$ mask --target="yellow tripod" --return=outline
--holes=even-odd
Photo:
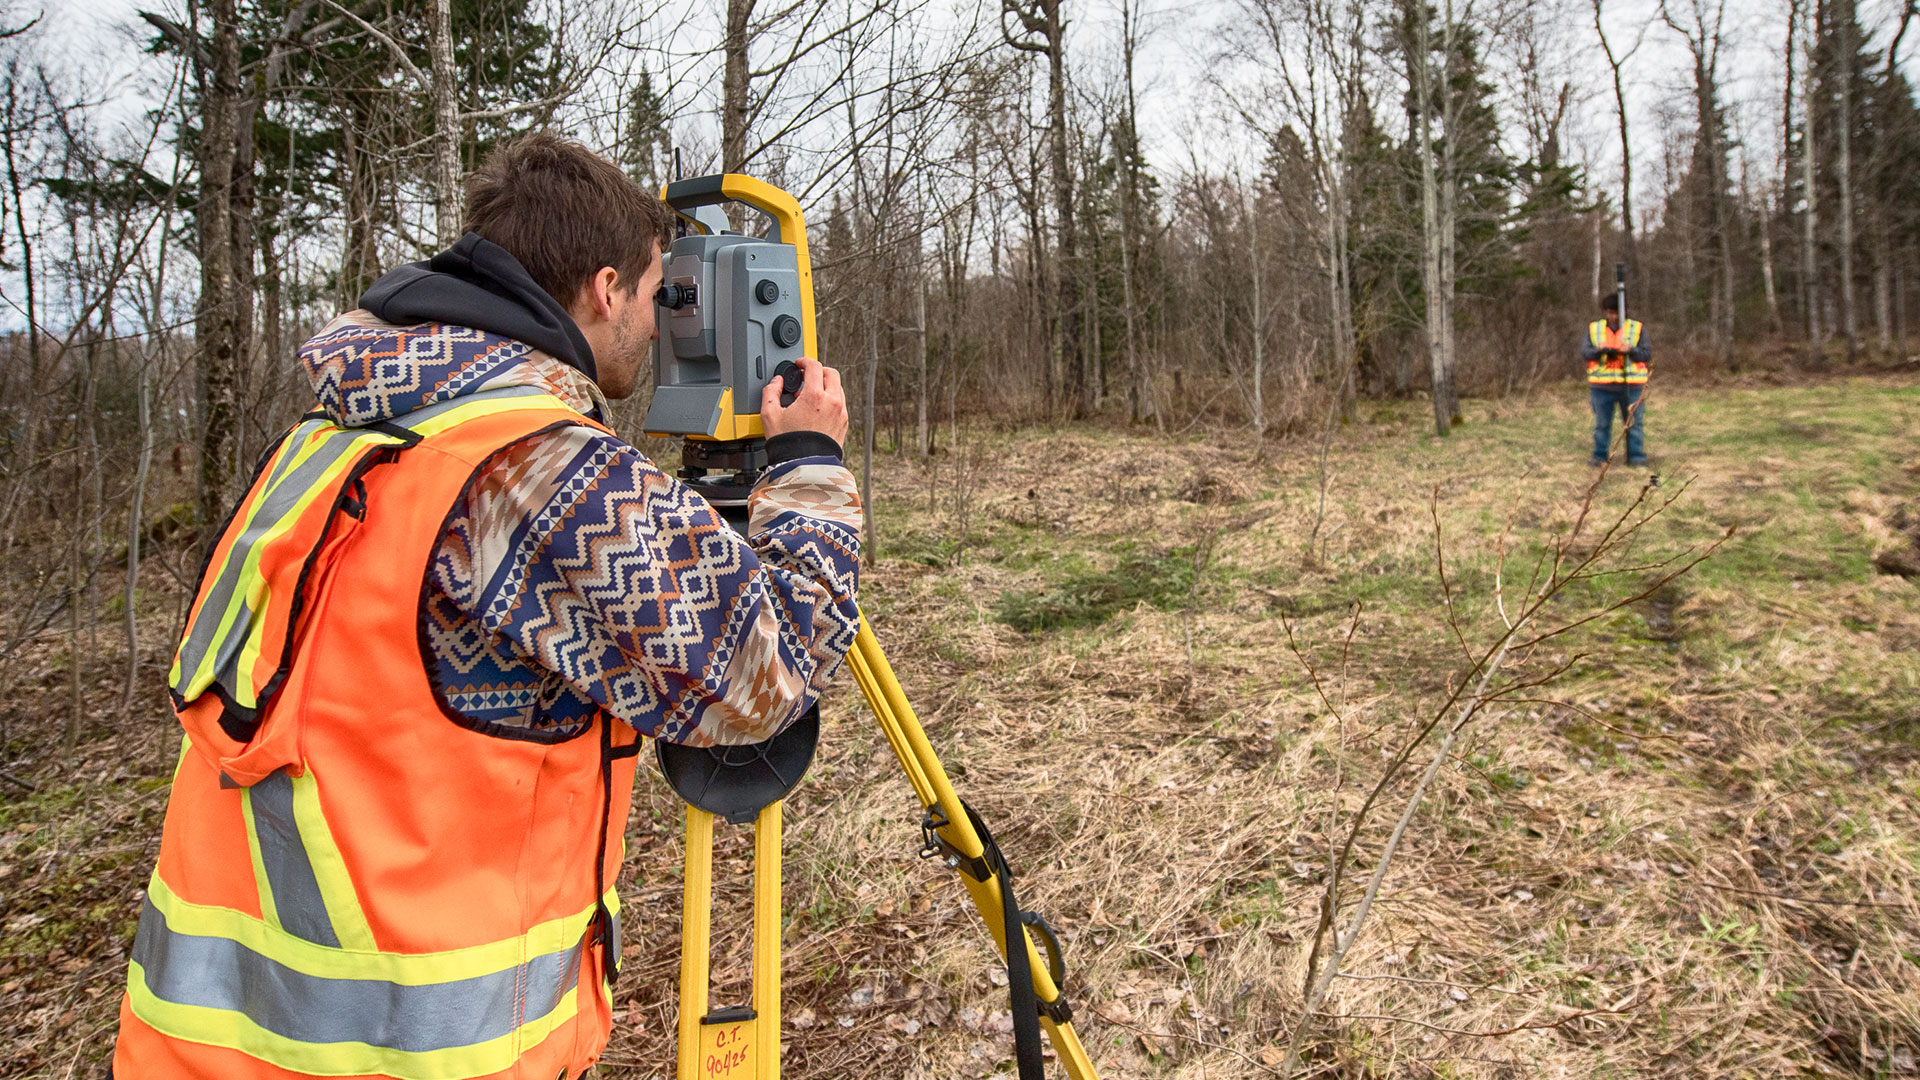
[[[747,796],[728,802],[736,771],[743,785],[768,790],[769,778],[805,766],[818,733],[817,716],[811,714],[787,734],[759,748],[736,748],[731,761],[726,750],[698,751],[657,742],[664,772],[684,798],[688,796],[678,1034],[678,1080],[776,1080],[779,1074],[781,881],[781,804],[777,799],[754,811]],[[977,816],[958,797],[892,671],[865,617],[847,663],[922,805],[923,855],[938,855],[959,874],[1004,960],[1010,936],[1018,938],[1008,972],[1017,1034],[1023,1023],[1044,1030],[1071,1080],[1096,1080],[1097,1074],[1077,1034],[1061,986],[1065,974],[1057,938],[1042,917],[1019,911],[1003,859]],[[713,1009],[708,1002],[714,817],[754,821],[753,973],[751,1005]],[[1038,1038],[1019,1048],[1023,1070],[1039,1070]],[[1034,941],[1037,935],[1045,948],[1045,959]]]
[[[656,396],[645,425],[650,434],[684,436],[682,478],[744,532],[747,495],[765,460],[762,419],[735,406],[759,400],[759,388],[779,375],[780,349],[818,356],[810,269],[802,210],[788,193],[750,177],[728,174],[677,180],[661,192],[687,231],[673,246],[659,304],[667,312],[655,357]],[[819,730],[817,709],[775,738],[757,746],[696,749],[655,742],[663,775],[688,804],[677,1047],[679,1080],[778,1080],[780,1043],[781,799],[801,778],[813,755]],[[1071,1080],[1096,1080],[1096,1073],[1071,1023],[1059,941],[1043,918],[1020,910],[1007,865],[985,824],[958,798],[864,616],[847,663],[923,807],[921,852],[957,870],[1007,964],[1019,1074],[1022,1080],[1042,1077],[1040,1032],[1043,1027]],[[712,1008],[709,1000],[714,817],[754,826],[752,995],[747,1005]],[[714,208],[728,201],[751,206],[769,220],[766,238],[738,237]],[[799,335],[781,332],[782,318],[798,324]]]

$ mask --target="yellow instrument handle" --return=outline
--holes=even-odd
[[[746,175],[727,173],[685,179],[669,183],[662,190],[660,199],[688,221],[698,225],[687,212],[697,207],[737,201],[768,215],[779,235],[773,238],[796,247],[801,305],[804,355],[818,359],[814,293],[803,211],[791,194],[771,184]]]

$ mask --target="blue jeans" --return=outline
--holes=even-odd
[[[1590,385],[1591,408],[1595,418],[1593,453],[1593,461],[1597,464],[1607,460],[1610,451],[1613,417],[1616,407],[1628,425],[1626,435],[1628,463],[1634,465],[1644,464],[1644,410],[1639,407],[1644,385],[1615,384],[1611,385]]]

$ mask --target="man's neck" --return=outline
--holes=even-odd
[[[1607,326],[1611,329],[1618,330],[1621,324],[1620,316],[1608,316],[1605,320]]]

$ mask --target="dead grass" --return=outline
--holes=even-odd
[[[1549,702],[1521,707],[1470,727],[1420,813],[1311,1036],[1308,1074],[1353,1077],[1912,1075],[1920,1049],[1920,821],[1920,585],[1874,571],[1871,559],[1901,535],[1893,513],[1919,495],[1920,383],[1893,377],[1671,390],[1652,401],[1648,437],[1661,474],[1695,485],[1643,538],[1648,555],[1742,526],[1723,555],[1634,608],[1603,618],[1529,664],[1583,655]],[[1474,642],[1489,637],[1492,542],[1518,501],[1517,535],[1531,544],[1565,523],[1585,472],[1585,400],[1572,388],[1520,402],[1468,403],[1469,424],[1446,441],[1425,434],[1419,403],[1375,408],[1373,421],[1336,432],[1322,550],[1304,552],[1317,501],[1317,439],[1281,443],[1258,462],[1244,437],[1167,441],[1085,429],[971,437],[929,467],[886,456],[876,466],[883,560],[866,575],[863,603],[956,783],[1000,836],[1030,907],[1045,912],[1066,939],[1077,1025],[1105,1077],[1238,1078],[1273,1072],[1296,1017],[1328,851],[1395,743],[1444,691],[1459,654],[1441,619],[1427,501],[1437,484],[1450,564]],[[821,760],[788,805],[787,1074],[796,1077],[974,1077],[1010,1071],[1006,1002],[984,933],[948,871],[917,859],[917,804],[845,679],[829,701]],[[5,768],[40,785],[0,802],[0,1013],[11,1020],[0,1076],[94,1076],[109,1046],[127,939],[155,842],[173,736],[155,698],[137,717],[102,716],[78,763],[27,768],[45,699],[65,686],[52,643],[13,691]],[[678,806],[658,782],[640,785],[623,888],[631,928],[606,1076],[669,1076],[679,897]],[[1006,622],[1005,600],[1182,567],[1188,580],[1088,607],[1087,617],[1023,633]],[[744,927],[746,832],[721,828],[719,927]],[[1287,647],[1281,615],[1292,618],[1340,713],[1330,712]],[[744,996],[744,948],[716,957],[717,999]],[[1612,477],[1601,501],[1617,507],[1636,482]],[[1569,599],[1566,614],[1606,596],[1598,587]],[[1350,650],[1341,644],[1355,602],[1363,608]],[[1359,855],[1377,851],[1385,827],[1363,833]]]

